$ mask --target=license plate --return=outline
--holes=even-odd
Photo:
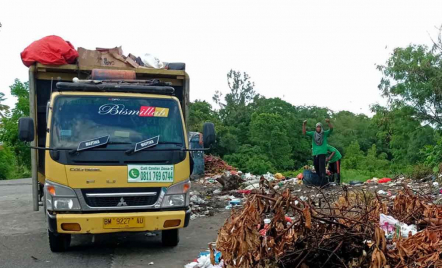
[[[174,178],[174,165],[128,165],[128,183],[135,182],[173,182]]]
[[[111,229],[132,228],[141,228],[145,226],[144,217],[112,217],[108,218],[104,218],[103,221],[103,228],[107,229]]]

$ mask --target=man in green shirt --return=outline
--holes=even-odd
[[[303,123],[303,134],[308,136],[312,138],[312,150],[314,161],[314,165],[316,172],[322,180],[326,179],[326,161],[327,149],[328,141],[327,143],[328,138],[333,131],[333,127],[331,123],[329,118],[324,121],[326,121],[330,130],[324,131],[321,123],[316,123],[316,131],[306,131],[306,127],[307,119]]]
[[[333,178],[335,178],[336,183],[340,184],[340,161],[342,157],[341,153],[334,147],[329,145],[328,144],[327,149],[328,156],[326,160],[329,164],[329,171],[333,174]]]

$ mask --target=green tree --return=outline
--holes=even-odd
[[[206,122],[211,122],[218,126],[219,121],[218,116],[213,110],[211,105],[207,101],[196,100],[190,103],[189,108],[189,114],[188,125],[189,131],[202,132],[203,124]]]
[[[353,141],[345,150],[345,156],[343,159],[342,163],[342,167],[345,169],[356,169],[361,168],[361,164],[364,159],[364,153],[361,151],[359,143],[357,141]]]
[[[0,118],[6,117],[5,116],[5,115],[9,110],[9,106],[5,105],[6,104],[1,104],[1,102],[3,102],[7,99],[3,97],[5,96],[5,94],[1,92],[0,93]]]
[[[272,163],[267,156],[263,151],[261,147],[247,144],[239,147],[238,152],[228,155],[226,155],[224,159],[230,164],[236,167],[240,170],[244,172],[250,172],[254,174],[264,174],[268,172],[275,172],[275,169]]]
[[[336,130],[330,137],[329,143],[338,149],[341,153],[345,153],[345,149],[349,146],[352,141],[357,141],[362,151],[366,152],[371,146],[377,142],[376,135],[376,128],[371,127],[371,119],[365,115],[361,114],[357,115],[347,111],[341,111],[332,115],[332,122]]]
[[[213,99],[219,106],[217,113],[219,120],[217,127],[217,137],[213,152],[222,156],[235,153],[241,144],[250,144],[249,135],[249,127],[253,110],[253,106],[251,104],[258,96],[254,89],[254,84],[251,80],[250,76],[246,73],[242,73],[238,71],[231,70],[227,75],[227,81],[230,91],[224,96],[218,91],[215,92]]]
[[[436,133],[434,129],[428,125],[422,126],[419,120],[416,119],[416,113],[414,109],[408,106],[395,105],[389,108],[379,106],[375,106],[371,109],[376,113],[373,117],[372,122],[373,126],[372,128],[377,130],[378,143],[381,147],[381,152],[384,152],[388,154],[387,158],[397,165],[407,165],[424,161],[423,156],[420,152],[422,148],[428,145],[434,145],[436,141],[435,136]]]
[[[231,109],[234,107],[244,107],[251,102],[252,102],[257,95],[254,89],[255,84],[251,80],[250,76],[245,72],[242,73],[238,71],[230,70],[227,76],[227,81],[230,91],[224,98],[224,103],[221,99],[222,95],[223,94],[218,91],[215,92],[213,99],[216,103],[220,105],[221,109],[225,109],[220,112],[223,116],[227,116],[232,113],[236,113]]]
[[[222,157],[225,155],[230,154],[236,152],[241,144],[240,143],[237,136],[238,130],[235,126],[226,126],[221,123],[222,124],[216,125],[216,141],[213,147],[212,151],[216,154],[220,155]]]
[[[281,115],[285,125],[284,128],[287,134],[288,142],[292,152],[291,159],[292,165],[296,168],[304,166],[311,157],[311,144],[309,140],[305,139],[302,133],[302,123],[305,118],[301,117],[300,111],[302,108],[297,107],[279,98],[272,98],[268,99],[261,96],[255,100],[253,104],[255,113],[259,114],[264,113]]]
[[[390,161],[386,160],[386,155],[387,154],[383,153],[379,155],[378,156],[376,146],[374,143],[371,148],[368,150],[367,154],[362,162],[362,167],[360,164],[359,169],[361,169],[366,170],[370,172],[376,172],[383,171],[388,169],[389,162]]]
[[[425,157],[424,164],[432,169],[434,173],[438,173],[442,171],[441,169],[442,157],[442,136],[441,138],[440,136],[435,145],[428,145],[424,147],[421,151],[424,157]]]
[[[289,142],[287,130],[288,126],[281,115],[275,114],[263,113],[261,114],[253,113],[250,128],[250,134],[252,143],[258,145],[273,164],[274,167],[279,170],[286,170],[293,167],[293,162],[291,159],[291,148]]]
[[[0,140],[4,142],[5,147],[8,147],[16,157],[17,165],[17,173],[20,175],[27,175],[29,172],[31,164],[30,155],[30,149],[22,142],[18,140],[18,121],[20,117],[29,116],[29,90],[27,82],[23,83],[20,80],[16,79],[13,85],[10,85],[11,95],[17,97],[17,102],[15,106],[7,116],[2,119],[2,127],[0,130]]]
[[[428,122],[438,127],[442,127],[442,43],[439,32],[439,41],[433,48],[423,45],[411,45],[405,48],[396,48],[391,55],[385,64],[377,67],[383,74],[379,87],[384,96],[388,97],[391,104],[399,104],[411,107],[414,109],[419,120]]]

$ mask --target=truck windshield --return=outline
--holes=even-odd
[[[180,109],[177,101],[170,99],[138,98],[127,98],[88,96],[60,96],[56,98],[53,106],[51,136],[51,147],[56,148],[64,148],[75,149],[80,142],[103,136],[110,135],[109,144],[106,148],[113,146],[120,146],[131,147],[130,144],[145,140],[156,136],[160,136],[159,143],[176,144],[184,146],[183,129]]]

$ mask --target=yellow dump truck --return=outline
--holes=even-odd
[[[74,65],[50,66],[36,64],[29,68],[30,116],[19,120],[19,138],[24,141],[31,142],[34,211],[43,206],[47,221],[50,250],[56,252],[68,250],[72,234],[96,234],[116,232],[137,232],[162,230],[162,243],[166,246],[176,246],[179,241],[179,229],[188,226],[190,218],[189,202],[190,176],[193,166],[187,137],[186,122],[189,100],[189,78],[185,70],[165,70],[141,68],[129,70],[101,67],[97,69]],[[214,124],[205,123],[203,134],[204,147],[208,148],[215,140]]]

